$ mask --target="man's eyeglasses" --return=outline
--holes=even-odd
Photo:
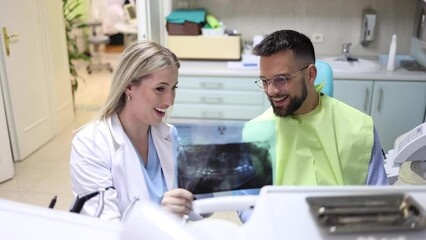
[[[257,86],[262,90],[266,90],[268,88],[269,84],[271,84],[277,88],[281,88],[287,85],[288,81],[294,78],[296,75],[304,70],[310,66],[308,65],[302,68],[298,71],[289,76],[287,75],[278,75],[276,76],[272,79],[268,79],[263,77],[259,77],[259,79],[254,82],[258,85]]]

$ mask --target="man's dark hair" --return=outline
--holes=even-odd
[[[255,46],[253,50],[253,54],[259,56],[269,56],[278,52],[288,50],[292,50],[296,58],[305,60],[311,63],[315,64],[315,53],[313,45],[310,39],[305,35],[301,33],[297,32],[293,30],[279,30],[267,35],[260,43]]]

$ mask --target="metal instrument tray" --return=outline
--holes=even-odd
[[[425,228],[426,224],[425,211],[410,195],[396,193],[398,194],[365,195],[347,196],[333,196],[307,197],[306,199],[310,207],[311,212],[318,225],[328,233],[351,233],[374,232],[399,231],[407,231],[421,229]]]

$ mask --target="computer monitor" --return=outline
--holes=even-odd
[[[129,24],[136,24],[137,22],[137,15],[136,8],[135,4],[129,3],[124,5],[124,12],[127,20]]]

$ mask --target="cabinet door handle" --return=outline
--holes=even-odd
[[[222,118],[222,113],[220,112],[202,112],[202,117],[205,118]]]
[[[426,104],[425,106],[424,117],[423,122],[426,122]]]
[[[222,88],[222,83],[218,83],[206,82],[201,82],[200,84],[202,88],[207,89],[222,89],[223,87]]]
[[[380,112],[382,107],[383,90],[384,89],[380,88],[379,93],[379,101],[377,107],[377,111]]]
[[[215,104],[219,104],[223,102],[222,99],[223,98],[217,97],[201,97],[201,102],[204,103]]]
[[[369,100],[368,102],[369,96],[369,89],[367,86],[366,89],[365,98],[364,109],[366,113],[368,110],[368,104]]]

